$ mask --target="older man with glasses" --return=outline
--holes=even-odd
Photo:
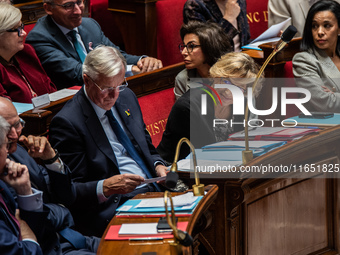
[[[127,84],[124,78],[126,65],[125,60],[116,48],[101,45],[88,54],[83,65],[83,76],[85,85],[63,108],[52,120],[50,127],[50,142],[60,153],[62,159],[71,168],[72,176],[77,193],[77,198],[70,208],[74,216],[77,229],[84,234],[101,236],[110,220],[114,216],[117,206],[137,194],[152,191],[161,191],[159,184],[142,184],[145,180],[153,177],[166,175],[166,169],[161,158],[152,144],[150,136],[143,121],[142,114],[136,96],[130,89],[126,88]]]
[[[92,50],[99,45],[105,45],[117,48],[123,55],[126,59],[128,66],[126,71],[128,75],[151,71],[163,67],[160,60],[151,57],[130,55],[121,50],[108,39],[103,33],[97,22],[90,18],[83,18],[84,5],[83,0],[44,0],[44,9],[48,15],[39,19],[36,25],[27,37],[26,42],[33,45],[42,64],[49,76],[56,85],[58,89],[83,84],[82,69],[82,64],[87,54]]]

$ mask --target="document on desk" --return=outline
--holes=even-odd
[[[194,193],[190,192],[185,193],[185,194],[172,197],[173,203],[174,203],[174,207],[181,207],[191,205],[196,202],[196,201],[198,198],[197,196],[193,196],[193,194]],[[164,199],[163,197],[161,198],[156,198],[144,199],[135,207],[137,208],[141,208],[160,207],[164,207]]]
[[[281,30],[285,29],[288,25],[291,19],[292,18],[288,18],[288,19],[280,23],[273,25],[264,32],[249,44],[242,47],[242,49],[250,49],[261,50],[258,46],[265,43],[279,41],[280,39],[281,38],[277,36],[280,32]]]

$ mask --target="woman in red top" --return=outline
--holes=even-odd
[[[56,88],[47,75],[42,67],[40,62],[32,46],[24,44],[24,38],[27,34],[24,30],[24,26],[21,20],[22,15],[19,9],[6,3],[0,3],[0,96],[8,97],[15,102],[31,103],[32,98],[48,93],[56,92]]]

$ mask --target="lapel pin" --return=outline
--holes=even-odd
[[[129,109],[125,111],[126,115],[129,117],[131,114]]]

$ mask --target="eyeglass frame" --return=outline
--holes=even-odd
[[[116,93],[117,89],[120,93],[121,92],[126,88],[128,87],[128,83],[126,79],[126,77],[124,77],[125,84],[119,85],[115,87],[109,87],[104,89],[99,86],[88,74],[87,76],[96,86],[100,91],[103,94],[107,94],[113,92],[111,91],[115,91]]]
[[[16,28],[6,30],[6,32],[17,32],[19,37],[21,37],[22,32],[24,29],[25,25],[23,22],[21,25]]]
[[[65,3],[61,5],[62,4],[57,4],[53,2],[47,2],[47,4],[55,5],[58,6],[62,7],[67,11],[73,11],[76,3],[79,7],[81,7],[79,6],[84,4],[84,0],[78,0],[75,2],[71,2],[73,1],[67,2]]]
[[[17,132],[19,130],[19,126],[20,124],[22,130],[25,126],[25,122],[26,123],[22,118],[19,118],[19,120],[17,122],[10,126],[10,129],[14,128]]]
[[[184,44],[182,43],[178,45],[180,53],[182,53],[184,49],[185,48],[186,48],[188,53],[192,53],[193,51],[196,47],[200,47],[202,45],[198,45],[191,43],[193,42],[189,42],[188,44]],[[191,51],[189,50],[188,45],[189,45],[189,46],[191,50]]]

